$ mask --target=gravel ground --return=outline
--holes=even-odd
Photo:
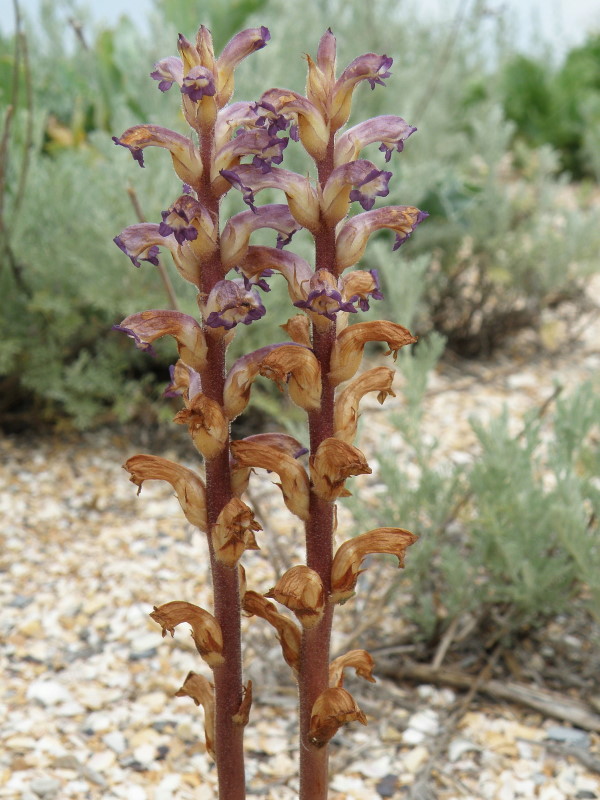
[[[0,438],[1,581],[0,660],[3,679],[0,697],[0,798],[27,800],[62,798],[124,798],[132,800],[213,800],[217,775],[204,747],[202,713],[186,698],[173,698],[189,669],[204,671],[189,636],[178,629],[174,638],[163,639],[148,614],[153,605],[181,598],[211,608],[205,538],[186,523],[169,486],[150,483],[139,498],[119,464],[138,450],[114,432],[104,431],[76,438]],[[599,734],[572,729],[532,711],[479,699],[469,707],[441,753],[435,750],[458,698],[446,687],[399,685],[382,678],[374,685],[349,680],[348,685],[369,717],[369,727],[351,726],[337,736],[332,755],[332,800],[415,797],[415,787],[429,768],[431,792],[425,788],[417,798],[484,800],[600,798],[600,776],[594,769],[600,749]],[[591,317],[575,347],[528,359],[526,339],[493,363],[470,365],[471,374],[449,367],[433,376],[427,396],[427,420],[442,443],[443,456],[459,461],[470,457],[475,443],[466,419],[472,413],[489,419],[507,402],[516,426],[525,412],[550,396],[556,376],[569,387],[598,373],[600,332],[597,318]],[[253,679],[256,698],[246,736],[249,793],[272,800],[297,798],[294,688],[289,674],[279,665],[278,645],[259,622],[245,620],[248,640],[245,656],[247,676]],[[253,477],[252,490],[268,523],[259,538],[262,551],[245,556],[250,587],[264,591],[272,585],[278,562],[301,560],[300,528],[289,516],[269,475]],[[369,404],[360,445],[371,458],[381,440],[396,441],[377,405]],[[339,638],[351,632],[354,618],[341,614]],[[158,453],[181,461],[181,447],[159,448]],[[575,756],[551,747],[552,742],[575,748]]]

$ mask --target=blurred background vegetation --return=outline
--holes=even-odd
[[[265,23],[272,31],[271,43],[236,72],[236,98],[254,99],[274,83],[304,90],[304,50],[314,53],[320,34],[330,25],[337,36],[342,66],[361,52],[373,51],[394,56],[393,76],[386,89],[358,89],[351,122],[382,113],[399,114],[420,129],[394,161],[389,203],[416,205],[431,215],[396,255],[386,232],[374,238],[362,265],[380,270],[385,297],[371,313],[409,325],[423,344],[401,358],[406,412],[394,422],[408,452],[406,465],[393,453],[379,455],[381,481],[389,488],[376,504],[352,505],[357,531],[376,524],[412,527],[423,535],[411,569],[383,592],[383,604],[407,592],[406,618],[432,648],[458,620],[477,637],[491,621],[508,634],[572,608],[576,597],[589,609],[600,608],[598,449],[589,444],[600,413],[597,386],[586,385],[556,405],[545,441],[533,416],[518,436],[510,435],[504,418],[488,430],[475,426],[482,455],[470,468],[439,466],[435,444],[422,425],[422,401],[428,375],[445,353],[469,359],[491,356],[520,328],[539,332],[546,312],[567,303],[584,311],[586,281],[600,269],[600,34],[592,35],[557,64],[547,52],[526,56],[515,50],[508,20],[478,3],[448,26],[422,23],[397,0],[331,0],[299,4],[273,0],[156,0],[144,33],[125,16],[111,27],[94,27],[84,4],[47,1],[35,26],[20,12],[15,33],[0,39],[0,427],[11,432],[39,427],[84,429],[115,422],[153,422],[172,411],[162,397],[174,351],[166,344],[152,361],[110,328],[132,312],[171,303],[159,271],[147,263],[138,272],[111,241],[123,228],[143,217],[154,222],[181,189],[164,152],[146,151],[143,171],[110,139],[136,123],[149,122],[185,131],[176,91],[163,96],[148,75],[155,61],[174,52],[178,30],[193,38],[200,21],[211,28],[218,51],[239,28]],[[232,358],[266,342],[284,339],[278,327],[290,314],[286,289],[274,280],[266,317],[243,331],[243,349],[234,341]],[[165,260],[181,310],[194,311],[194,295]],[[258,384],[252,396],[264,413],[281,406]],[[290,146],[286,163],[294,170],[310,169]],[[225,199],[226,215],[242,208],[233,192]]]

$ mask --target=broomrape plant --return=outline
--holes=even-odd
[[[363,453],[354,444],[361,397],[375,391],[381,403],[392,392],[393,369],[379,366],[357,376],[366,342],[385,341],[394,359],[399,349],[417,341],[405,327],[390,321],[347,322],[381,296],[376,270],[344,271],[360,261],[371,234],[385,227],[395,232],[395,251],[427,215],[412,206],[374,207],[377,197],[386,197],[392,173],[359,156],[365,146],[378,142],[386,164],[416,129],[397,116],[387,115],[364,121],[342,132],[350,113],[354,87],[366,80],[373,89],[390,76],[391,57],[370,53],[360,56],[336,76],[336,40],[330,29],[320,38],[315,62],[309,55],[306,97],[289,89],[271,88],[256,102],[232,102],[235,67],[247,56],[266,45],[271,35],[265,27],[247,29],[233,37],[216,58],[210,32],[202,25],[194,43],[179,35],[179,56],[162,59],[151,74],[162,93],[178,86],[190,137],[153,125],[136,125],[115,139],[143,167],[146,146],[168,149],[184,190],[156,223],[138,223],[127,228],[114,240],[137,267],[143,260],[156,264],[159,247],[168,247],[180,276],[197,287],[198,318],[173,310],[149,310],[130,315],[117,327],[148,352],[155,340],[168,334],[175,339],[180,357],[172,369],[168,393],[181,395],[183,406],[173,421],[187,426],[194,444],[204,459],[204,476],[161,457],[137,454],[123,465],[139,489],[146,480],[165,480],[173,486],[187,520],[207,534],[214,593],[213,613],[180,599],[156,607],[151,615],[166,635],[182,622],[190,624],[197,651],[212,670],[212,682],[192,671],[179,691],[204,707],[206,747],[217,763],[220,800],[240,800],[245,797],[243,734],[252,702],[252,683],[243,684],[239,615],[259,616],[274,627],[285,659],[298,681],[301,800],[326,799],[328,743],[342,724],[367,719],[344,685],[344,671],[350,667],[371,682],[374,661],[365,650],[354,650],[330,662],[330,638],[334,607],[352,598],[364,558],[371,553],[394,554],[403,567],[405,551],[418,537],[404,529],[388,527],[368,531],[334,549],[337,498],[349,494],[344,484],[350,476],[372,472]],[[258,550],[256,534],[262,530],[244,496],[251,472],[257,468],[275,471],[286,507],[306,524],[306,563],[289,568],[265,596],[251,588],[240,561],[245,550]],[[259,374],[273,380],[308,415],[308,468],[301,459],[307,450],[300,441],[284,433],[262,433],[231,442],[230,425],[248,405],[253,382]],[[240,330],[266,314],[260,295],[275,272],[285,277],[292,305],[298,310],[283,327],[290,341],[268,344],[241,357],[227,370],[225,358],[228,345]],[[317,166],[315,179],[279,167],[290,139],[303,147]],[[304,227],[314,238],[315,266],[286,247],[297,230]],[[249,209],[224,220],[219,212],[221,198],[232,189],[239,191]],[[251,245],[252,232],[267,227],[277,232],[276,246]],[[256,205],[256,195],[265,188],[282,190],[286,203]],[[364,211],[348,217],[356,202]]]

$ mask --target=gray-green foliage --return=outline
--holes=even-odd
[[[420,534],[419,542],[411,550],[411,569],[390,580],[386,595],[389,608],[402,604],[402,616],[414,625],[420,636],[434,643],[453,620],[469,621],[476,633],[494,619],[507,637],[528,625],[535,625],[559,612],[568,612],[576,600],[596,614],[600,605],[600,541],[598,523],[600,512],[600,459],[597,443],[600,397],[597,384],[587,383],[559,397],[547,419],[532,411],[520,432],[512,431],[506,411],[488,425],[471,420],[481,448],[468,468],[445,461],[423,422],[423,396],[427,375],[441,348],[434,342],[405,358],[402,367],[405,376],[402,412],[393,418],[402,442],[393,449],[382,448],[378,456],[377,482],[381,485],[374,501],[348,501],[357,524],[356,534],[377,525],[403,526]],[[410,593],[409,604],[401,599]]]

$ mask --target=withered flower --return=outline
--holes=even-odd
[[[244,441],[259,445],[263,445],[271,447],[278,451],[296,459],[308,452],[306,448],[296,439],[290,435],[277,432],[267,432],[246,437]],[[231,489],[234,494],[239,497],[247,490],[250,476],[253,469],[251,466],[243,467],[236,463],[232,455]]]
[[[414,343],[418,340],[405,328],[399,324],[383,320],[377,321],[357,323],[348,327],[339,333],[333,347],[331,361],[331,370],[329,374],[330,383],[334,386],[351,378],[356,372],[360,365],[365,344],[370,341],[385,341],[390,349],[385,355],[392,354],[395,361],[399,348]]]
[[[325,595],[322,580],[316,571],[304,565],[298,565],[287,570],[272,589],[264,595],[269,597],[284,605],[292,611],[305,629],[313,628],[319,623],[323,616],[325,605]]]
[[[204,710],[204,717],[205,739],[206,749],[210,756],[215,760],[215,751],[214,747],[215,707],[214,689],[211,683],[201,675],[190,671],[187,676],[182,686],[175,694],[176,697],[190,697],[197,706],[202,705]]]
[[[312,709],[309,733],[309,741],[317,747],[322,747],[328,743],[342,725],[357,721],[364,725],[367,724],[366,716],[360,709],[351,694],[342,687],[333,687],[325,690],[321,693],[315,702]]]
[[[235,496],[224,507],[211,531],[211,537],[216,559],[229,567],[234,567],[245,550],[258,550],[254,532],[262,530],[261,526],[255,521],[252,509]]]
[[[283,656],[287,664],[296,672],[299,668],[301,635],[299,629],[293,621],[286,616],[278,612],[276,606],[259,593],[252,591],[246,591],[243,600],[243,609],[249,616],[259,616],[271,624],[276,630],[282,649]]]
[[[354,649],[340,656],[330,663],[329,672],[329,682],[331,687],[342,687],[344,680],[344,671],[346,668],[353,667],[359,676],[370,682],[376,682],[372,674],[375,664],[373,657],[366,651],[362,649]]]
[[[356,378],[348,384],[335,400],[334,411],[334,433],[335,437],[351,444],[356,434],[359,415],[359,402],[365,394],[376,390],[378,402],[382,404],[388,395],[395,396],[391,387],[395,374],[393,370],[387,367],[381,366],[370,369]]]
[[[174,628],[182,622],[188,622],[192,628],[192,636],[197,650],[204,660],[212,667],[222,664],[224,660],[222,655],[223,643],[221,628],[214,616],[200,607],[184,601],[173,601],[154,608],[154,611],[150,614],[151,618],[161,626],[163,638],[169,633],[174,637]]]
[[[263,468],[277,473],[282,481],[279,485],[282,492],[284,501],[289,510],[304,520],[308,519],[309,509],[309,480],[306,471],[302,465],[290,455],[271,446],[247,439],[243,439],[231,442],[231,451],[235,462],[233,470],[249,468]]]
[[[201,393],[197,393],[186,402],[187,407],[178,412],[173,419],[174,423],[187,425],[194,444],[206,459],[213,458],[223,450],[227,442],[229,431],[229,424],[219,404],[214,400]]]
[[[352,475],[365,474],[371,474],[371,469],[368,465],[364,455],[358,448],[338,438],[330,437],[323,440],[310,460],[310,472],[313,488],[318,497],[330,502],[341,496],[346,496],[350,494],[344,487],[345,480]]]
[[[246,726],[248,722],[253,698],[252,681],[248,680],[247,684],[243,688],[243,697],[238,710],[232,717],[234,723],[239,726],[244,727]]]
[[[295,344],[285,344],[269,352],[260,364],[260,374],[274,381],[282,391],[285,384],[287,384],[291,400],[306,411],[310,411],[319,408],[321,395],[321,367],[312,350],[304,346]]]
[[[204,482],[195,472],[174,462],[154,455],[138,454],[128,459],[122,467],[131,474],[130,481],[138,486],[138,495],[145,480],[164,480],[171,484],[177,495],[179,502],[188,521],[203,531],[207,532],[206,493]]]
[[[363,559],[369,554],[376,553],[396,555],[398,562],[398,568],[404,567],[404,558],[406,549],[417,541],[418,537],[414,534],[404,529],[389,527],[382,527],[367,532],[345,542],[339,547],[334,557],[332,567],[332,593],[330,598],[332,602],[344,602],[353,596]]]
[[[311,348],[310,329],[309,319],[303,314],[298,314],[291,317],[285,324],[279,325],[282,328],[292,341],[306,346]]]

